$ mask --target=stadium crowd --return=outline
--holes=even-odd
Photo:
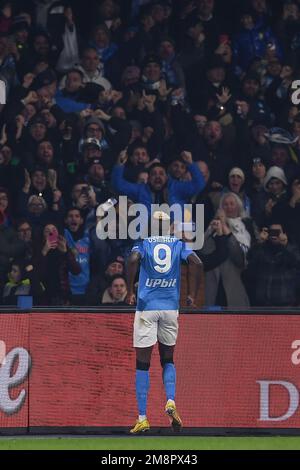
[[[203,203],[205,208],[205,244],[198,254],[204,260],[211,254],[209,266],[205,266],[205,304],[234,307],[261,306],[298,306],[300,301],[300,110],[294,81],[300,78],[300,0],[294,0],[118,0],[63,1],[43,0],[0,1],[0,79],[5,85],[6,103],[0,104],[0,284],[2,305],[15,305],[19,295],[33,295],[34,305],[75,305],[126,304],[126,261],[132,245],[130,240],[99,240],[96,231],[96,208],[110,198],[126,195],[133,202],[141,202],[150,208],[151,203]]]

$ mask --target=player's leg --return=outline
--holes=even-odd
[[[174,430],[178,430],[182,425],[182,421],[180,417],[176,408],[175,400],[176,390],[176,369],[174,363],[174,350],[175,346],[170,346],[163,344],[159,342],[159,346],[160,360],[163,372],[163,381],[165,389],[166,394],[167,402],[165,406],[165,411],[169,417],[172,426]]]
[[[149,373],[151,357],[153,346],[146,348],[136,348],[136,396],[138,407],[139,416],[134,427],[129,431],[134,434],[144,432],[149,430],[150,426],[146,416],[147,408],[147,403],[150,380]]]
[[[173,358],[174,350],[175,346],[168,346],[163,344],[159,342],[159,346],[160,362],[162,367],[162,371],[163,381],[165,389],[167,401],[171,400],[175,401],[176,383],[176,371]]]
[[[161,314],[158,324],[158,335],[160,359],[162,369],[163,381],[165,389],[167,401],[165,408],[166,412],[170,418],[171,423],[174,429],[177,429],[182,426],[182,422],[176,409],[175,401],[176,389],[176,370],[174,362],[174,351],[178,333],[178,311],[163,311]]]
[[[130,432],[135,434],[149,430],[150,426],[146,416],[147,408],[147,401],[150,382],[150,378],[149,373],[152,349],[157,340],[157,320],[155,312],[150,311],[148,312],[136,312],[134,327],[134,345],[136,352],[136,396],[138,407],[139,416],[135,425]]]

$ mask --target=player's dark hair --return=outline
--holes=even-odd
[[[152,228],[153,218],[149,216],[148,223],[146,226],[148,230],[147,233],[141,238],[146,238],[146,234],[148,237],[157,236],[161,236],[170,235],[170,233],[164,233],[166,232],[164,229],[164,222],[170,223],[170,221],[156,220],[156,225],[158,222],[158,233],[152,233]]]

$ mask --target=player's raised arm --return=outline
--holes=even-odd
[[[137,251],[133,251],[130,256],[127,263],[127,276],[128,290],[126,298],[126,302],[130,305],[135,305],[136,301],[134,290],[134,285],[141,257],[140,253]]]
[[[187,258],[188,266],[188,285],[189,287],[188,298],[187,300],[189,305],[193,308],[197,308],[195,303],[197,292],[199,288],[200,282],[200,278],[202,267],[202,263],[200,259],[196,254],[197,253],[192,252]]]

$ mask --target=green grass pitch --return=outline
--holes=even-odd
[[[118,438],[102,437],[82,438],[54,437],[46,438],[42,437],[18,438],[0,438],[0,450],[100,450],[205,450],[300,450],[300,437],[188,437],[184,437],[140,437]]]

